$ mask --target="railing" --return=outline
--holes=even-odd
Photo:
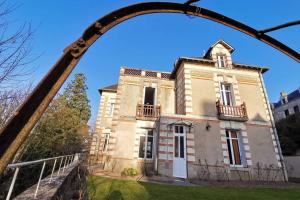
[[[137,105],[136,114],[137,118],[156,118],[160,116],[160,106],[144,104],[139,104]]]
[[[216,104],[217,112],[219,119],[228,120],[245,121],[249,120],[248,119],[246,107],[245,103],[241,104],[240,106],[236,106],[224,105],[219,101],[217,101]]]
[[[21,167],[32,165],[42,164],[41,171],[39,175],[39,178],[36,187],[35,192],[33,195],[33,199],[36,199],[39,189],[40,183],[42,179],[45,168],[47,162],[54,161],[54,163],[52,167],[51,174],[49,178],[49,183],[51,183],[53,179],[53,176],[58,176],[62,171],[62,173],[71,165],[78,162],[79,160],[79,154],[75,154],[71,155],[68,155],[55,157],[38,160],[25,162],[10,164],[7,167],[7,169],[15,169],[13,177],[5,200],[9,200],[11,197],[18,174]],[[55,172],[55,169],[58,163],[59,161],[59,166],[57,172]]]

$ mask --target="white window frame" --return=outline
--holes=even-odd
[[[115,103],[110,103],[109,117],[112,117],[114,112]]]
[[[220,82],[220,92],[221,98],[223,105],[229,105],[227,104],[228,102],[228,101],[226,93],[230,93],[230,97],[231,97],[229,106],[233,106],[234,104],[234,97],[232,89],[232,84],[228,83]],[[226,86],[229,86],[229,90],[226,90]]]
[[[228,143],[228,138],[230,142],[229,144],[230,148],[230,152],[228,151],[229,163],[231,167],[244,167],[245,162],[244,160],[242,144],[241,142],[242,142],[240,138],[241,136],[239,135],[241,135],[239,131],[235,130],[225,129],[227,130],[224,130],[229,132],[229,137],[226,136],[226,131],[225,133],[226,143]],[[235,157],[232,142],[232,140],[237,140],[238,144],[239,151],[241,164],[235,164]],[[231,136],[231,132],[233,131],[237,134],[237,138],[232,138]],[[229,152],[230,154],[231,152],[232,161],[232,165],[230,162],[230,157]],[[227,146],[228,148],[228,145]]]
[[[288,102],[288,98],[287,97],[283,97],[281,100],[282,104],[287,104]]]
[[[154,135],[154,130],[149,129],[148,128],[144,134],[140,134],[139,139],[139,144],[138,159],[143,160],[152,160],[155,152],[154,152],[155,136],[154,138],[155,133]],[[148,137],[151,137],[152,137],[152,156],[151,158],[147,158],[147,150],[148,144],[147,146]],[[140,148],[141,140],[141,136],[145,136],[145,140],[144,145],[145,143],[145,149],[143,158],[140,157]],[[152,131],[152,136],[151,135],[149,136],[148,133],[150,131]]]
[[[227,67],[226,56],[225,54],[220,53],[218,54],[217,55],[217,59],[218,67],[221,68],[226,68]],[[223,63],[223,67],[222,65]]]
[[[183,150],[183,155],[184,155],[183,159],[186,159],[187,157],[186,153],[187,149],[186,144],[186,127],[183,125],[174,125],[173,128],[173,135],[174,133],[173,142],[174,146],[173,153],[173,157],[175,158],[181,158],[180,155],[180,146],[176,147],[178,148],[178,152],[179,152],[177,157],[175,155],[175,137],[179,137],[179,138],[183,136],[184,143]],[[176,127],[182,127],[182,132],[176,132]],[[178,145],[180,145],[180,140],[178,140]],[[180,131],[180,128],[179,129]]]

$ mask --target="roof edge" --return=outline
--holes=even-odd
[[[115,85],[112,85],[98,89],[98,90],[100,94],[101,96],[102,94],[102,92],[111,92],[116,93],[117,91],[118,84],[113,84]]]

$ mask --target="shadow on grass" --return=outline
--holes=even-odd
[[[271,188],[249,188],[227,187],[179,186],[143,182],[139,182],[128,180],[122,180],[100,177],[88,177],[88,190],[90,199],[95,200],[145,200],[153,199],[158,200],[234,200],[242,199],[245,200],[293,200],[300,199],[300,189],[298,188],[279,189]]]
[[[134,181],[119,180],[100,177],[94,177],[90,176],[89,178],[88,176],[88,188],[89,198],[92,200],[124,200],[131,199],[129,200],[149,199],[149,195],[145,188],[141,185]]]

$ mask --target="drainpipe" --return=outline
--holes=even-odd
[[[161,117],[159,117],[157,129],[156,145],[156,151],[155,166],[155,170],[158,175],[158,160],[159,152],[158,154],[159,149],[159,145],[160,129],[160,123]]]
[[[270,106],[267,93],[266,94],[266,90],[264,82],[262,75],[262,70],[261,68],[259,75],[260,79],[263,89],[264,96],[267,102],[267,107],[269,112],[271,124],[272,124],[272,128],[274,133],[275,139],[277,145],[278,153],[280,158],[280,162],[281,164],[284,177],[284,179],[287,183],[288,181],[288,177],[287,173],[286,168],[283,157],[281,147],[278,136],[274,120],[271,108],[270,107]]]

